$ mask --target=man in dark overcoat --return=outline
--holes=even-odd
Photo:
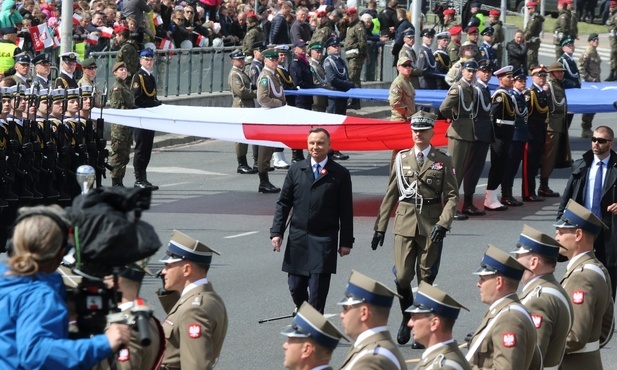
[[[348,170],[327,156],[330,146],[330,134],[323,128],[314,128],[309,131],[308,140],[309,159],[292,164],[288,172],[276,208],[270,235],[275,252],[280,250],[289,214],[293,207],[288,238],[283,261],[282,270],[288,273],[288,285],[294,303],[298,309],[304,301],[308,301],[314,308],[323,314],[330,283],[331,274],[336,273],[337,261],[337,252],[341,257],[350,253],[353,242],[353,206],[351,177]]]

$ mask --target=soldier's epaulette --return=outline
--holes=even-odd
[[[437,151],[440,152],[448,157],[451,157],[450,153],[445,149],[441,148],[436,148]]]

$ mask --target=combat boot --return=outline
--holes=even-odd
[[[611,70],[608,77],[605,80],[605,82],[611,82],[616,80],[617,78],[617,69],[611,69]]]
[[[545,178],[541,178],[540,181],[540,186],[538,190],[538,195],[544,197],[558,197],[561,195],[557,192],[555,192],[549,188],[548,181],[549,180]]]
[[[147,180],[147,175],[145,170],[135,170],[135,174],[136,182],[135,181],[134,187],[145,188],[143,189],[148,188],[154,191],[159,189],[159,187],[152,184]]]
[[[121,178],[113,178],[112,176],[112,186],[115,187],[125,187],[123,183],[123,179]]]
[[[396,282],[397,292],[400,296],[399,301],[402,314],[402,321],[399,328],[397,335],[397,342],[401,345],[407,344],[411,338],[411,329],[407,325],[411,317],[410,313],[406,312],[406,309],[413,305],[413,293],[411,287],[401,287]]]
[[[352,98],[350,102],[347,107],[347,109],[350,109],[357,110],[361,109],[360,100],[356,98]]]
[[[245,156],[240,156],[237,158],[238,162],[237,173],[244,174],[253,174],[258,172],[256,168],[253,167],[253,168],[248,165],[246,156],[244,155]]]
[[[581,137],[584,138],[592,138],[593,136],[593,131],[591,130],[592,124],[591,122],[587,122],[583,121],[581,124],[582,131],[581,133]],[[582,116],[585,118],[585,115]]]
[[[270,183],[268,174],[267,172],[265,173],[259,173],[260,184],[259,184],[258,188],[258,192],[263,193],[279,193],[281,189],[276,187],[272,184]]]
[[[510,187],[503,187],[502,185],[502,192],[501,203],[508,206],[513,207],[522,206],[523,202],[519,201],[515,198],[513,197],[512,192],[512,188]]]

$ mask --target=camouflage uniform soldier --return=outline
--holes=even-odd
[[[490,25],[494,31],[493,35],[493,39],[491,43],[493,48],[496,52],[498,63],[498,68],[501,68],[502,64],[503,52],[503,43],[505,40],[505,33],[503,27],[503,23],[499,20],[500,12],[499,10],[494,9],[489,12]]]
[[[530,17],[526,27],[525,26],[524,35],[527,46],[527,65],[529,70],[530,70],[539,64],[538,59],[538,51],[541,43],[540,36],[543,27],[544,17],[535,11],[538,3],[531,1],[526,4]]]
[[[581,56],[578,62],[578,67],[581,79],[587,82],[600,82],[601,66],[601,58],[597,51],[598,39],[598,33],[591,33],[588,38],[589,46]],[[590,138],[594,135],[591,129],[593,119],[595,114],[586,113],[582,115],[582,124],[581,122],[582,132],[581,136],[584,138]]]
[[[359,21],[357,11],[354,7],[347,10],[347,15],[350,21],[345,40],[345,53],[347,61],[349,73],[349,78],[353,81],[356,88],[361,88],[361,83],[360,79],[363,63],[367,56],[366,33],[366,28],[363,22]],[[360,103],[359,99],[352,99],[348,109],[360,109]]]
[[[139,48],[134,40],[129,40],[130,32],[127,27],[120,26],[115,29],[116,39],[121,48],[116,55],[116,62],[124,62],[129,73],[129,76],[133,76],[140,69],[139,54]]]
[[[611,70],[609,76],[605,81],[613,81],[617,80],[617,1],[611,1],[609,9],[611,14],[606,24],[609,29],[609,39],[611,47],[611,54],[610,64]]]
[[[566,8],[566,5],[569,0],[558,0],[558,8],[559,14],[554,27],[554,42],[556,55],[556,59],[559,59],[563,53],[561,45],[561,41],[565,36],[570,35],[571,31],[570,29],[571,25],[571,15]]]
[[[328,21],[327,13],[324,11],[316,10],[315,13],[318,18],[318,23],[317,27],[313,33],[312,37],[310,41],[310,45],[318,44],[325,45],[326,41],[332,36],[332,30]]]
[[[459,50],[461,43],[461,39],[462,27],[458,25],[451,27],[449,31],[451,38],[450,42],[446,48],[451,64],[454,64],[459,58]]]
[[[266,37],[264,32],[260,26],[259,21],[257,17],[253,12],[249,12],[246,19],[247,25],[247,32],[242,42],[242,52],[252,60],[252,55],[253,45],[258,42],[262,42],[266,41]],[[247,59],[247,63],[249,62]]]
[[[114,168],[111,170],[112,186],[117,186],[124,187],[122,180],[125,176],[126,166],[129,163],[130,149],[132,142],[132,128],[127,126],[112,124],[111,133],[111,146],[112,152],[110,158],[110,165]],[[116,62],[112,70],[116,78],[116,80],[112,86],[112,90],[110,94],[110,107],[117,109],[132,109],[136,108],[133,95],[126,82],[128,75],[128,70],[124,62]]]

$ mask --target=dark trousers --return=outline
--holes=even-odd
[[[335,114],[346,115],[347,103],[347,99],[345,98],[328,98],[328,106],[326,110],[327,113],[331,113]]]
[[[496,190],[502,182],[505,171],[505,167],[509,156],[509,152],[511,141],[498,138],[496,138],[495,142],[490,146],[491,150],[491,165],[488,178],[487,190]]]
[[[601,232],[595,240],[594,243],[594,253],[596,257],[606,268],[608,272],[611,281],[612,295],[613,301],[615,301],[617,285],[617,266],[607,266],[606,259],[606,254],[605,247],[606,249],[605,236],[606,232]],[[615,232],[613,229],[611,232]]]
[[[471,147],[471,152],[469,156],[469,164],[463,180],[464,182],[464,195],[471,195],[475,193],[475,189],[484,170],[486,159],[490,144],[476,141]]]
[[[511,188],[513,187],[513,183],[521,163],[526,142],[516,141],[512,141],[510,146],[508,159],[506,162],[506,167],[504,171],[504,176],[502,182],[502,191],[504,187]]]
[[[544,145],[544,141],[537,141],[529,141],[525,147],[523,156],[522,177],[522,191],[521,193],[523,197],[536,196],[536,185],[535,178],[538,174],[543,153]]]
[[[288,273],[288,285],[293,301],[297,308],[301,306],[303,302],[308,301],[310,305],[323,314],[331,280],[331,274],[327,273],[314,273],[306,276]]]
[[[154,135],[155,131],[145,129],[141,129],[133,128],[135,145],[134,150],[133,166],[135,171],[145,171],[150,161],[153,143]]]

